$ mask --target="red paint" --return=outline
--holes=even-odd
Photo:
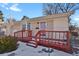
[[[34,40],[31,39],[33,38],[32,36],[32,31],[31,30],[21,30],[21,31],[18,31],[14,33],[14,37],[17,37],[18,40],[20,40],[20,41],[28,42],[28,41],[33,41],[36,42],[36,48],[38,45],[47,46],[47,47],[51,47],[51,48],[59,49],[59,50],[66,51],[67,52],[71,50],[71,46],[70,46],[70,38],[69,38],[70,36],[69,36],[69,32],[68,31],[48,31],[48,30],[42,30],[37,32],[37,34],[35,35]],[[16,33],[18,35],[19,34],[19,32],[21,32],[22,33],[22,36],[19,37],[18,36],[16,36]],[[24,34],[23,33],[27,34],[28,36],[24,37]],[[58,33],[57,35],[56,33]],[[43,34],[45,34],[44,36]],[[62,35],[62,34],[64,34]],[[59,36],[57,37],[57,36]],[[67,37],[65,38],[65,37]],[[55,33],[55,34],[54,34]],[[55,36],[54,36],[55,35]]]
[[[32,31],[30,30],[20,30],[22,31],[18,31],[14,33],[14,37],[18,38],[16,39],[18,40],[23,41],[27,42],[25,41],[28,41],[32,40]],[[20,35],[20,33],[21,33],[21,34]],[[16,34],[17,34],[17,35],[16,36]],[[26,34],[26,35],[25,36],[25,34]]]
[[[36,37],[38,37],[39,41],[38,41],[38,45],[43,45],[43,46],[52,47],[53,48],[59,49],[64,51],[70,51],[71,50],[71,46],[70,46],[70,38],[69,38],[69,32],[68,31],[46,31],[46,30],[42,30],[40,31],[36,34]],[[47,38],[41,38],[42,35],[41,34],[46,33],[47,36]],[[54,32],[55,33],[55,38],[50,38],[50,36],[52,37]],[[57,38],[57,34],[56,33],[58,33],[58,36],[59,38]],[[61,35],[61,32],[63,35]],[[52,34],[49,36],[49,34]],[[37,41],[37,38],[36,38]],[[52,42],[52,43],[49,43]],[[61,36],[63,36],[61,37]],[[65,38],[65,37],[67,37]],[[49,40],[47,41],[47,40]],[[66,34],[66,35],[65,34]],[[64,37],[65,36],[65,37]],[[50,40],[51,40],[51,41]],[[49,41],[50,41],[50,42]]]

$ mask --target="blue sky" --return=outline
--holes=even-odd
[[[31,18],[35,17],[42,16],[42,4],[40,3],[38,4],[36,3],[37,4],[33,3],[29,4],[31,3],[15,3],[17,4],[12,3],[6,4],[8,3],[0,3],[0,10],[3,11],[4,15],[4,17],[5,19],[11,15],[17,20],[19,20],[23,17],[21,16],[27,16]]]
[[[76,10],[74,14],[72,15],[71,16],[72,22],[77,24],[79,27],[79,10]]]
[[[7,17],[8,18],[11,14],[16,20],[21,20],[22,16],[27,16],[31,18],[36,17],[42,16],[43,15],[42,12],[42,3],[0,3],[0,10],[3,12],[5,21]],[[77,10],[74,15],[73,14],[71,18],[73,19],[73,22],[77,22],[78,26],[79,24],[78,25],[79,19],[79,10]]]

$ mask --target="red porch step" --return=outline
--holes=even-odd
[[[28,42],[27,41],[26,45],[32,47],[36,48],[37,46],[37,42],[36,42],[33,40]]]

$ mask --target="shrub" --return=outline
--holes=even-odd
[[[12,51],[16,49],[17,49],[17,42],[16,38],[9,36],[2,36],[4,37],[0,37],[0,53],[3,53]]]

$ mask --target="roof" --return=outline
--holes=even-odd
[[[68,17],[74,12],[69,12],[67,13],[57,14],[53,14],[51,15],[38,17],[32,18],[29,20],[39,20],[48,19],[55,18],[64,17]]]
[[[23,16],[21,20],[28,19],[30,18],[26,16]]]
[[[24,19],[28,21],[33,21],[42,20],[51,19],[63,17],[68,17],[72,14],[74,13],[72,12],[68,12],[68,13],[56,14],[49,15],[47,16],[43,16],[31,18],[29,18],[25,16],[23,16],[22,20],[24,20]]]

